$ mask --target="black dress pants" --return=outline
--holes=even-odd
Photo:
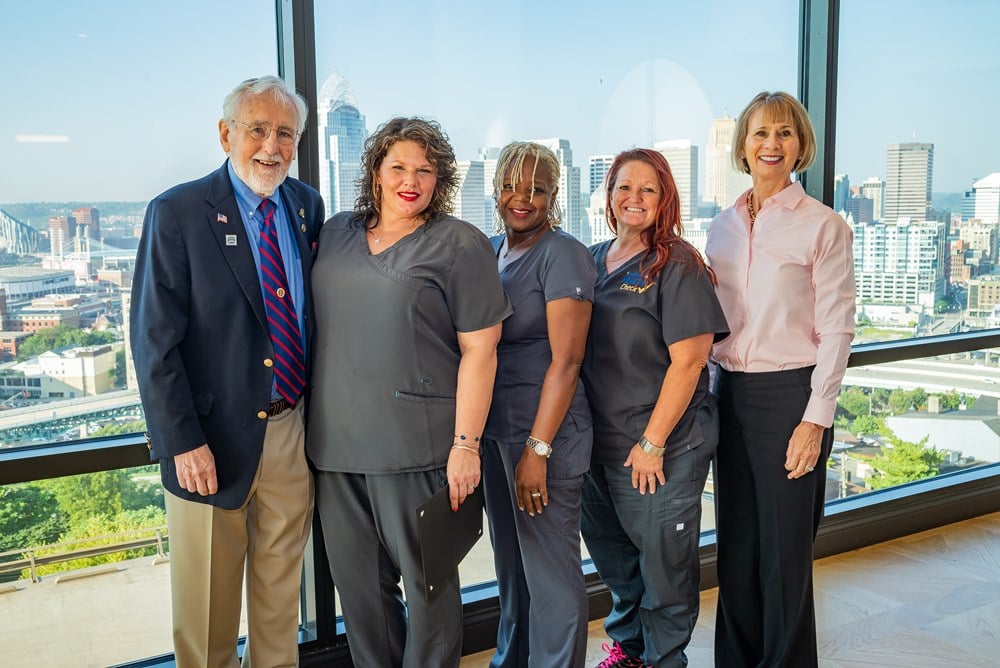
[[[715,476],[717,520],[719,599],[716,624],[715,664],[721,668],[764,667],[806,668],[818,665],[812,578],[813,543],[823,511],[826,479],[826,463],[832,444],[832,429],[824,433],[820,457],[814,471],[800,478],[789,481],[784,465],[789,440],[804,411],[810,395],[811,368],[761,373],[722,372],[719,391],[720,435]]]

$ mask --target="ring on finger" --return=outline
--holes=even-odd
[[[810,465],[807,464],[805,468],[807,472],[812,472],[814,469],[814,467]]]
[[[537,491],[535,492],[530,493],[531,498],[532,497],[541,497],[541,492]]]

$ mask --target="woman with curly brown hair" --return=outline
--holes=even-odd
[[[457,182],[454,152],[437,123],[417,118],[395,118],[383,124],[366,142],[356,211],[337,214],[324,224],[312,277],[317,322],[306,449],[316,469],[316,506],[321,519],[334,583],[339,594],[354,666],[458,666],[462,642],[462,607],[457,573],[428,599],[425,594],[414,509],[447,484],[454,511],[480,483],[480,442],[490,403],[502,320],[511,314],[488,239],[476,228],[447,214]],[[402,578],[406,605],[398,588]]]
[[[666,159],[656,151],[635,148],[617,155],[608,173],[606,211],[615,238],[590,248],[599,269],[590,331],[582,373],[593,416],[594,440],[590,471],[583,488],[582,534],[598,572],[612,593],[613,607],[603,626],[613,642],[601,668],[636,666],[686,666],[685,652],[699,612],[699,545],[702,493],[718,437],[715,406],[708,389],[707,359],[713,343],[727,336],[729,329],[714,291],[712,274],[696,250],[681,238],[679,196]]]

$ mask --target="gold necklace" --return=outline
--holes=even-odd
[[[621,252],[616,256],[612,256],[610,252],[606,255],[606,260],[612,262],[617,262],[623,259],[631,256],[644,249],[645,249],[645,244],[640,244],[634,248],[625,250]]]
[[[748,191],[746,200],[751,227],[755,222],[757,214],[756,210],[753,203],[753,191],[752,189]]]
[[[371,234],[376,245],[377,244],[381,244],[383,238],[388,239],[398,233],[396,232],[388,232],[381,238],[375,231],[375,227],[367,229],[367,232]],[[408,230],[399,235],[401,238],[414,231],[419,226],[420,222],[418,221]]]

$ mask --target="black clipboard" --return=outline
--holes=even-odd
[[[459,564],[483,534],[483,519],[484,497],[481,483],[465,500],[454,513],[451,508],[448,485],[444,487],[416,509],[416,515],[422,567],[425,599],[430,600],[455,573]]]

